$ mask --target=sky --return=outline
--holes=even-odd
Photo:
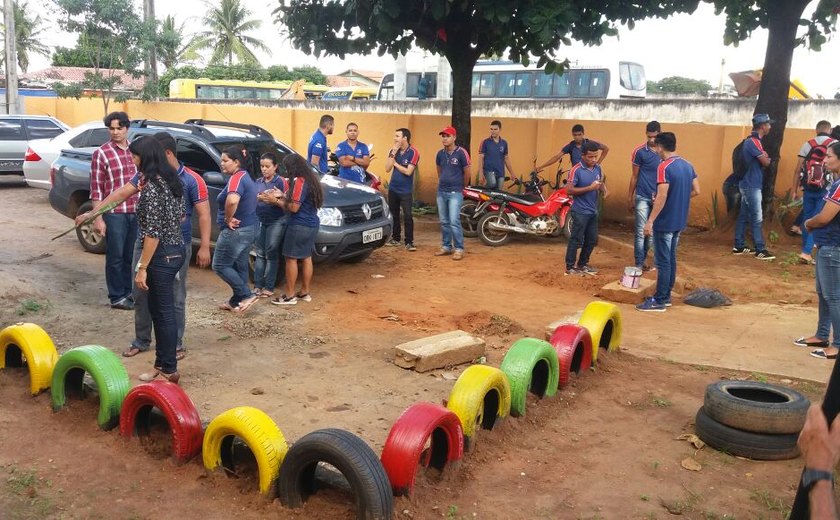
[[[618,37],[605,38],[601,46],[589,47],[577,44],[559,49],[558,58],[567,57],[581,65],[605,66],[615,59],[638,62],[645,66],[648,79],[657,80],[667,76],[680,76],[708,80],[715,88],[723,78],[724,84],[731,84],[727,73],[762,68],[767,40],[767,30],[758,30],[737,48],[723,45],[724,17],[715,15],[712,7],[704,2],[693,15],[676,15],[664,20],[654,19],[638,22],[633,30],[620,26]],[[334,57],[312,57],[294,49],[273,20],[272,12],[280,3],[276,0],[243,0],[244,5],[252,11],[254,17],[263,20],[263,26],[252,35],[264,40],[273,54],[256,53],[263,65],[281,64],[290,67],[309,65],[317,66],[326,74],[335,74],[351,68],[392,72],[395,64],[391,56],[347,56],[345,60]],[[792,78],[801,80],[811,94],[830,98],[840,90],[840,75],[828,61],[828,56],[840,56],[840,34],[816,52],[801,48],[796,50],[793,61]],[[201,30],[201,15],[206,9],[202,0],[158,1],[155,8],[158,19],[173,14],[177,23],[186,22],[187,33]],[[61,33],[54,25],[51,30],[45,31],[45,43],[50,46],[73,46],[76,36]],[[432,62],[433,58],[418,50],[409,54],[408,65]],[[49,59],[35,56],[29,71],[49,66]],[[56,18],[40,3],[29,2],[31,7],[42,10],[42,17],[48,20]]]

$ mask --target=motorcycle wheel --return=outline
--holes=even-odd
[[[473,218],[478,205],[476,201],[470,200],[464,200],[460,209],[460,220],[464,236],[471,238],[478,236],[477,222]]]
[[[498,213],[488,213],[479,220],[478,226],[478,235],[481,241],[486,245],[493,247],[501,246],[507,243],[510,239],[510,233],[506,231],[494,230],[490,228],[491,223],[495,223],[507,225],[506,218]]]

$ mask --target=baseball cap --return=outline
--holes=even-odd
[[[758,113],[753,116],[752,120],[752,124],[755,125],[767,123],[773,124],[775,121],[771,119],[769,115],[765,113]]]
[[[439,135],[449,135],[455,137],[457,134],[455,128],[451,126],[445,126],[439,133]]]

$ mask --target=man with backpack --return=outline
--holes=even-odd
[[[805,142],[800,149],[796,166],[794,172],[793,185],[791,193],[794,200],[799,198],[799,192],[801,188],[802,206],[801,214],[804,221],[812,217],[816,214],[819,202],[825,196],[827,187],[831,182],[830,176],[823,169],[823,162],[827,149],[835,140],[829,134],[832,129],[830,122],[823,120],[816,125],[816,136]],[[802,247],[799,257],[800,263],[809,264],[813,263],[812,254],[814,243],[812,235],[806,229],[802,229]]]
[[[750,136],[743,141],[736,148],[733,154],[733,174],[740,179],[738,185],[741,198],[740,212],[736,223],[734,242],[732,253],[736,255],[742,255],[753,251],[745,245],[746,226],[749,220],[755,248],[755,258],[768,261],[776,258],[766,247],[762,233],[762,199],[763,177],[764,169],[772,163],[769,155],[764,151],[761,139],[769,133],[773,122],[767,113],[754,114],[752,121],[753,128]]]

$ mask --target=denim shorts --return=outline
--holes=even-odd
[[[313,252],[315,241],[319,228],[299,225],[291,225],[287,227],[285,236],[283,241],[282,254],[285,258],[303,259],[311,257]]]

